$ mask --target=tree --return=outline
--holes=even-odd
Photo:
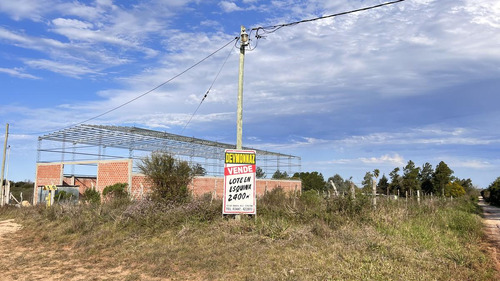
[[[266,177],[266,173],[263,171],[261,167],[257,167],[256,170],[256,177],[259,179],[265,178]]]
[[[460,179],[456,181],[464,188],[466,194],[472,197],[476,198],[479,196],[479,192],[477,188],[475,188],[470,178],[466,179]]]
[[[401,179],[398,173],[399,173],[400,169],[401,168],[397,167],[392,170],[389,175],[391,179],[391,183],[389,185],[389,192],[395,194],[397,193],[397,190],[401,188]]]
[[[494,182],[490,184],[488,188],[483,193],[486,201],[487,201],[494,205],[499,206],[500,206],[500,177],[498,177]]]
[[[348,193],[350,188],[350,184],[348,180],[344,180],[339,174],[335,174],[333,177],[329,177],[327,183],[327,187],[331,179],[331,181],[336,185],[334,186],[336,186],[339,193]],[[329,188],[331,188],[330,185]]]
[[[363,179],[362,183],[364,192],[368,194],[371,193],[373,181],[373,174],[370,172],[366,172],[366,173]]]
[[[422,168],[419,174],[419,179],[421,187],[421,190],[426,193],[435,193],[434,187],[432,181],[433,169],[431,164],[427,162],[422,166]]]
[[[445,188],[445,196],[448,197],[452,196],[454,197],[458,197],[462,196],[466,194],[465,189],[461,186],[459,182],[455,181],[452,183],[448,183]]]
[[[321,191],[325,189],[326,184],[324,180],[324,178],[322,174],[315,171],[311,172],[307,172],[295,173],[292,177],[297,177],[301,179],[302,183],[302,188],[304,191],[311,190],[316,190]]]
[[[375,178],[375,185],[376,193],[378,193],[378,189],[376,185],[377,185],[379,174],[380,176],[380,170],[378,169],[374,169],[373,174],[373,175]]]
[[[384,174],[379,181],[377,187],[377,192],[383,194],[383,193],[387,193],[388,196],[389,194],[389,183],[388,179]]]
[[[192,167],[193,176],[205,176],[206,174],[206,170],[201,164],[197,163]]]
[[[169,201],[184,202],[189,196],[189,192],[187,186],[193,177],[193,171],[187,162],[176,159],[168,153],[160,152],[155,152],[143,159],[141,164],[139,163],[138,167],[143,174],[152,182],[152,198],[159,201],[167,200]]]
[[[436,167],[436,168],[433,174],[432,181],[434,187],[437,193],[438,193],[444,196],[445,190],[446,185],[451,182],[453,172],[448,166],[445,162],[441,161]]]
[[[279,169],[273,174],[272,179],[288,179],[289,177],[286,171],[282,172],[281,173]]]
[[[414,190],[420,189],[420,185],[418,179],[419,174],[420,170],[419,168],[415,166],[414,162],[410,159],[407,164],[403,169],[403,177],[401,183],[402,187],[402,191],[409,191],[410,193]]]

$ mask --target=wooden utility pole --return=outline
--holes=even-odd
[[[242,148],[242,123],[243,101],[243,87],[244,67],[245,47],[249,44],[248,39],[249,41],[248,35],[244,26],[241,26],[240,43],[240,52],[239,67],[238,86],[237,119],[237,138],[236,149],[241,150]]]
[[[6,127],[5,139],[4,143],[3,156],[1,171],[0,184],[0,206],[2,206],[3,207],[5,203],[5,194],[4,183],[3,185],[4,178],[5,164],[7,147],[8,137],[9,124],[7,122]]]
[[[237,115],[237,134],[236,149],[241,151],[242,147],[242,126],[243,120],[242,122],[243,108],[243,87],[244,67],[244,63],[245,49],[249,42],[249,38],[245,28],[242,24],[241,28],[240,39],[240,52],[239,65],[238,88]],[[241,220],[241,216],[238,214],[234,216],[237,221]]]

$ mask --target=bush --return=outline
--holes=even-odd
[[[490,185],[483,193],[484,198],[490,203],[494,205],[500,206],[500,177],[498,177],[494,182],[490,184]]]
[[[124,198],[128,197],[128,193],[127,193],[126,189],[128,185],[127,183],[115,183],[117,184],[106,186],[104,189],[102,193],[103,196],[111,199],[114,198]]]
[[[58,191],[55,195],[55,201],[59,202],[68,201],[75,197],[72,193],[61,190],[62,191]]]
[[[189,197],[189,192],[187,186],[193,178],[193,171],[187,162],[176,159],[168,153],[160,152],[154,152],[148,157],[144,158],[138,166],[142,173],[146,175],[153,185],[151,198],[156,201],[163,201],[186,202]]]
[[[96,190],[92,188],[93,189],[88,188],[90,189],[86,189],[83,194],[83,200],[86,202],[93,204],[99,204],[101,200],[101,197],[99,191]]]

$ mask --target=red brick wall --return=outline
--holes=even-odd
[[[146,194],[150,192],[151,185],[144,175],[136,174],[130,176],[131,167],[132,163],[130,159],[123,161],[105,161],[98,163],[98,170],[97,179],[93,178],[75,178],[75,184],[80,186],[79,192],[82,193],[93,184],[97,190],[102,191],[106,186],[118,183],[124,183],[131,184],[130,188],[133,196],[138,199],[142,198]],[[216,196],[220,198],[223,196],[224,178],[220,177],[195,177],[188,187],[196,197],[207,193],[211,193],[215,192]],[[37,164],[37,186],[43,185],[54,184],[59,185],[63,183],[62,172],[63,164]],[[287,192],[291,192],[295,191],[300,192],[301,188],[301,182],[296,180],[279,180],[257,179],[256,184],[257,197],[263,195],[266,190],[269,191],[277,187],[282,187]],[[67,184],[72,184],[72,179],[65,179]]]
[[[62,175],[63,165],[59,163],[57,164],[37,164],[37,177],[36,182],[37,186],[48,185],[58,185],[62,184]]]
[[[136,174],[132,176],[132,183],[131,192],[133,197],[137,199],[142,199],[145,195],[151,191],[150,187],[152,187],[150,183],[144,175]]]
[[[131,161],[108,161],[98,163],[98,169],[96,189],[102,192],[102,191],[106,186],[111,185],[118,183],[125,183],[129,184],[129,173],[131,166]]]
[[[262,179],[258,179],[256,183],[257,187],[256,188],[257,195],[259,196],[263,195],[266,191],[270,191],[275,188],[281,187],[285,192],[301,192],[301,181],[299,180],[280,180]]]
[[[200,196],[206,193],[212,193],[215,191],[216,196],[219,198],[223,197],[224,178],[220,177],[195,177],[188,187],[192,192],[193,195]],[[269,191],[275,188],[279,187],[283,188],[285,192],[301,191],[301,180],[275,180],[257,179],[256,183],[257,187],[256,188],[257,196],[263,196],[266,190]],[[143,189],[144,193],[148,193],[150,189],[148,184],[143,175],[134,175],[132,188],[133,192],[140,190],[140,183],[142,183],[144,188]]]
[[[35,187],[33,199],[33,204],[37,204],[38,186],[51,185],[58,185],[62,184],[63,168],[63,164],[59,163],[55,164],[50,164],[38,163],[36,167],[36,172]]]
[[[83,194],[86,189],[94,187],[97,185],[97,178],[85,177],[64,177],[64,181],[63,184],[66,185],[74,185],[79,186],[79,194]]]

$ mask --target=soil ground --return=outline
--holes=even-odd
[[[15,280],[104,280],[159,280],[122,267],[109,268],[109,258],[102,257],[90,260],[79,257],[77,253],[68,248],[63,251],[52,249],[40,242],[27,241],[25,232],[21,225],[11,219],[0,221],[0,281]],[[485,230],[488,239],[485,246],[491,254],[496,264],[497,269],[500,274],[500,208],[488,205],[480,198],[479,204],[483,210]]]
[[[493,206],[488,205],[480,196],[479,206],[483,209],[483,222],[485,226],[485,232],[487,236],[489,242],[487,246],[490,251],[492,256],[496,263],[496,267],[499,272],[500,270],[500,208]]]
[[[0,281],[15,280],[25,281],[32,280],[123,280],[144,280],[140,274],[135,274],[124,268],[118,267],[114,268],[104,267],[106,260],[87,260],[79,258],[71,249],[64,249],[64,251],[58,251],[40,243],[21,243],[17,241],[25,241],[23,234],[23,227],[11,219],[0,221]]]

